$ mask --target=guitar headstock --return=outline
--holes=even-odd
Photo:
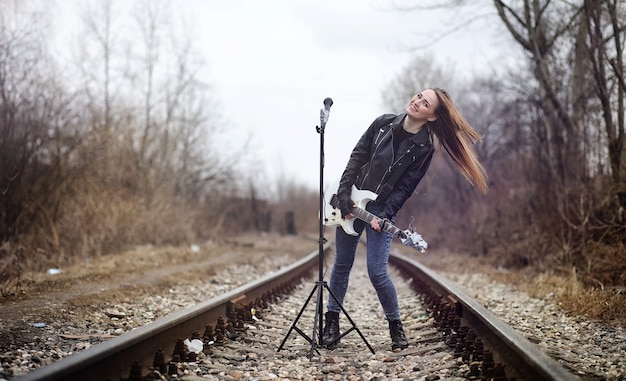
[[[416,232],[413,232],[409,230],[405,230],[401,236],[399,237],[402,243],[407,246],[411,247],[421,252],[421,253],[425,253],[428,246],[427,242],[426,242],[421,235]]]

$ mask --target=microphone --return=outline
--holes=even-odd
[[[329,97],[326,97],[323,102],[324,106],[325,107],[320,110],[320,115],[321,127],[325,127],[327,120],[328,122],[330,108],[333,104],[333,100]]]
[[[329,111],[331,106],[333,105],[333,100],[329,97],[328,97],[324,99],[323,103],[325,107],[326,110]]]

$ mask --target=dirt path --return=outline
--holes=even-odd
[[[161,248],[141,247],[121,254],[98,258],[86,263],[70,267],[55,275],[43,274],[27,274],[25,284],[19,295],[9,298],[0,299],[0,351],[16,348],[34,338],[36,332],[31,329],[32,325],[44,321],[50,321],[52,317],[65,316],[68,309],[86,307],[105,304],[114,305],[117,300],[138,298],[149,293],[162,293],[173,285],[193,282],[210,277],[221,269],[233,265],[253,263],[258,256],[287,255],[300,258],[315,249],[316,243],[308,238],[287,236],[270,236],[260,237],[254,236],[222,244],[206,243],[202,246],[177,248],[169,247]]]

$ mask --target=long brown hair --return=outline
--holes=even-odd
[[[436,120],[429,123],[429,127],[439,141],[440,146],[443,146],[462,174],[473,184],[478,187],[481,192],[486,193],[488,189],[487,176],[485,169],[479,161],[472,145],[483,139],[482,136],[475,130],[470,125],[456,108],[453,103],[451,98],[445,90],[438,88],[433,88],[439,100],[439,105],[435,111]]]

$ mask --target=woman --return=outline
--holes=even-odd
[[[398,115],[385,114],[377,118],[364,133],[354,148],[341,178],[337,192],[342,218],[351,219],[356,217],[350,212],[354,206],[351,196],[352,186],[378,194],[377,200],[368,203],[366,209],[378,217],[368,224],[360,220],[353,221],[353,229],[359,234],[350,236],[339,226],[336,232],[336,253],[329,284],[330,292],[323,337],[323,345],[332,348],[339,343],[339,314],[348,286],[349,277],[354,261],[357,247],[362,231],[367,230],[367,265],[369,278],[376,291],[389,325],[393,350],[408,348],[408,344],[402,326],[395,286],[388,272],[388,261],[392,236],[381,230],[381,225],[388,221],[394,223],[396,214],[413,192],[429,167],[434,152],[433,136],[437,138],[440,147],[445,149],[463,175],[483,192],[487,191],[487,176],[470,145],[482,139],[480,135],[472,128],[455,107],[447,92],[438,88],[424,90],[412,97],[404,113]]]

